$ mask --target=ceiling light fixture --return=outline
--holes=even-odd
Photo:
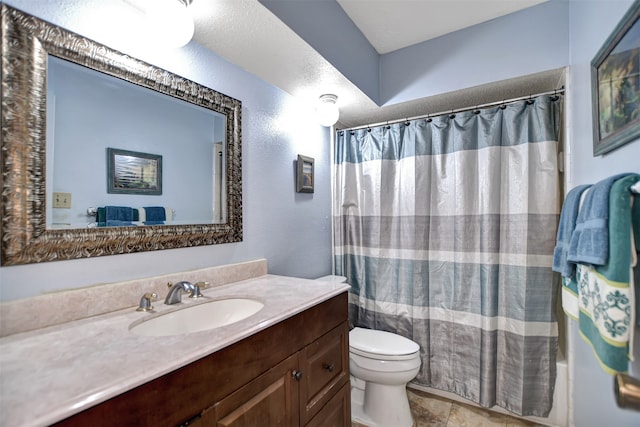
[[[193,18],[187,8],[191,4],[193,0],[154,0],[152,5],[146,11],[146,18],[150,33],[157,41],[160,45],[172,47],[181,47],[187,44],[192,39],[194,32],[194,23]]]
[[[339,109],[337,105],[337,96],[332,94],[324,94],[319,97],[319,104],[316,110],[319,123],[323,126],[328,127],[332,126],[338,121],[339,117]]]

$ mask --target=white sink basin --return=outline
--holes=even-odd
[[[134,324],[129,328],[131,333],[144,336],[163,336],[187,334],[212,329],[230,324],[244,319],[260,311],[265,306],[261,302],[246,298],[230,298],[217,300],[188,307],[156,317],[138,324]]]

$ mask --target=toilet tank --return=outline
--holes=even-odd
[[[341,283],[347,283],[347,278],[344,276],[330,275],[326,275],[328,276],[323,276],[316,279],[314,280],[323,281],[333,281]]]

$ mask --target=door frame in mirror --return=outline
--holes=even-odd
[[[74,33],[8,6],[1,3],[2,49],[1,149],[2,153],[0,182],[1,248],[0,261],[3,266],[196,246],[236,242],[242,241],[241,101],[107,47]],[[226,222],[218,224],[164,225],[146,227],[115,227],[76,229],[46,229],[45,207],[46,199],[46,80],[48,55],[52,55],[131,82],[223,114],[226,118],[226,182]]]

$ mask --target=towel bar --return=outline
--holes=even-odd
[[[614,378],[614,391],[617,403],[620,408],[625,408],[639,410],[640,412],[640,380],[636,379],[624,374],[617,374]]]

